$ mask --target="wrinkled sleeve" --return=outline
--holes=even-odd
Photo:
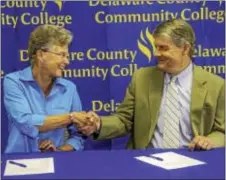
[[[78,132],[74,124],[73,124],[69,126],[68,127],[69,137],[67,141],[66,140],[66,144],[68,144],[72,146],[73,146],[76,151],[82,150],[84,149],[84,145],[85,137],[84,137],[79,133]],[[73,98],[72,107],[71,112],[78,111],[82,111],[82,106],[80,98],[77,91],[76,86],[75,87],[74,92],[72,96]]]
[[[31,138],[35,138],[37,137],[39,133],[38,129],[35,125],[43,125],[45,119],[45,115],[33,114],[32,113],[28,102],[23,92],[23,90],[20,84],[19,85],[19,81],[12,77],[6,76],[4,79],[3,85],[4,95],[4,104],[8,115],[12,121],[21,133],[26,135],[30,137]]]

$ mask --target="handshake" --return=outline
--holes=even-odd
[[[92,111],[87,112],[81,111],[83,112],[74,112],[70,113],[70,117],[69,117],[72,122],[73,123],[74,123],[78,131],[87,136],[89,136],[95,132],[99,131],[100,129],[101,122],[100,118],[97,114]]]

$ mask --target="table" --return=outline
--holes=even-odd
[[[155,153],[166,152],[166,150],[158,149],[136,150],[121,150],[99,151],[68,152],[43,153],[23,154],[2,154],[2,173],[1,175],[3,179],[43,179],[41,178],[55,179],[59,178],[64,179],[70,178],[77,179],[144,179],[184,179],[182,178],[191,179],[225,179],[225,148],[217,148],[209,151],[190,151],[186,149],[168,150],[206,162],[208,164],[172,170],[167,170],[138,161],[133,157],[143,155],[147,155]],[[54,157],[55,173],[49,174],[17,176],[3,176],[6,160],[10,159],[31,158],[39,158],[42,157]]]

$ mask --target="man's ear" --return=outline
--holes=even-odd
[[[183,51],[182,54],[184,55],[188,55],[189,57],[189,54],[191,47],[189,43],[184,43],[183,47]]]

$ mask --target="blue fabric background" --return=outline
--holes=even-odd
[[[1,79],[3,80],[5,74],[24,68],[29,65],[29,61],[22,59],[27,57],[25,52],[23,57],[19,54],[27,49],[28,41],[30,32],[37,26],[46,22],[29,23],[30,19],[40,20],[40,14],[48,14],[48,16],[68,16],[71,21],[63,27],[70,29],[74,34],[74,39],[70,49],[71,53],[79,52],[84,54],[84,58],[72,58],[68,70],[94,69],[98,68],[109,69],[105,80],[98,76],[97,69],[92,77],[85,76],[81,77],[69,76],[65,73],[65,77],[77,84],[78,89],[82,102],[84,110],[96,110],[99,114],[104,115],[112,113],[115,109],[116,105],[120,103],[124,97],[125,91],[135,67],[154,66],[156,61],[154,57],[146,56],[143,50],[138,47],[138,41],[145,46],[147,51],[153,55],[153,50],[152,45],[148,40],[146,29],[151,33],[156,25],[167,19],[167,13],[177,13],[177,18],[184,18],[183,13],[185,11],[185,18],[193,27],[196,33],[197,41],[196,49],[198,51],[194,57],[194,62],[207,70],[217,74],[224,78],[225,68],[225,4],[222,0],[216,1],[182,1],[183,3],[159,0],[154,2],[141,1],[136,5],[128,1],[115,1],[111,3],[100,1],[66,1],[64,2],[59,0],[49,1],[42,0],[42,3],[46,3],[44,9],[41,5],[41,1],[35,1],[21,2],[15,0],[14,2],[1,1],[1,20],[2,40]],[[124,56],[120,59],[114,57],[113,60],[91,60],[86,53],[94,47],[98,52],[133,51],[136,55],[133,63],[130,57]],[[111,140],[94,142],[89,139],[86,144],[86,149],[115,149],[124,148],[126,137]],[[8,132],[4,106],[2,101],[1,113],[2,150],[6,147]],[[131,14],[137,17],[144,15],[153,15],[153,13],[161,14],[161,19],[151,18],[148,22],[136,20],[135,22],[123,21],[125,17],[132,17]],[[121,14],[122,22],[111,22],[107,23],[103,21],[105,19],[110,20],[117,15]],[[13,26],[11,16],[18,17],[17,23]],[[105,105],[105,109],[100,107],[100,102],[111,105]],[[21,20],[24,16],[26,23]],[[92,56],[95,56],[95,52],[92,52]],[[24,13],[30,13],[30,17],[29,15]],[[122,74],[117,74],[121,71]]]

